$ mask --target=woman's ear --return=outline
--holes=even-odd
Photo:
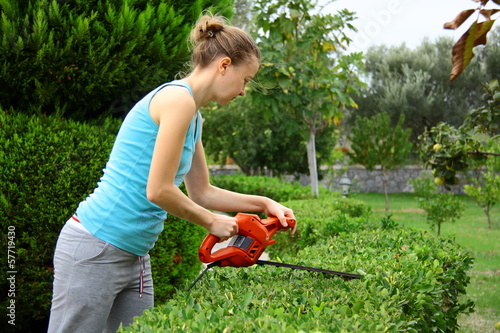
[[[225,75],[225,73],[231,64],[232,61],[231,60],[229,57],[223,57],[219,62],[219,71],[221,75]]]

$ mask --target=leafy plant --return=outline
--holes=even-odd
[[[441,123],[425,132],[419,137],[420,143],[420,148],[425,165],[431,167],[436,183],[447,187],[458,184],[457,173],[464,172],[468,170],[473,162],[484,161],[488,158],[498,158],[500,154],[489,150],[485,143],[491,141],[498,142],[500,138],[500,87],[498,81],[494,80],[489,84],[484,86],[488,100],[486,105],[471,112],[466,118],[461,126],[457,128],[446,123]],[[488,138],[486,141],[484,135]]]
[[[389,202],[387,185],[388,181],[388,171],[392,170],[406,162],[413,146],[409,139],[412,130],[403,128],[404,118],[403,114],[400,115],[397,125],[392,127],[390,121],[390,116],[386,113],[381,113],[369,118],[365,118],[358,116],[356,119],[356,126],[352,128],[352,134],[350,138],[352,142],[351,164],[362,164],[367,170],[372,171],[379,167],[383,175],[383,190],[386,200],[386,212],[389,212]]]
[[[218,164],[223,165],[230,156],[245,174],[254,176],[271,174],[275,177],[282,175],[289,175],[308,174],[307,152],[303,149],[296,149],[302,146],[307,139],[306,132],[301,124],[284,112],[278,113],[270,117],[266,108],[261,108],[253,102],[252,94],[249,93],[245,98],[237,99],[225,107],[206,108],[203,113],[205,121],[203,127],[206,153]],[[318,163],[322,165],[327,163],[328,154],[338,140],[334,130],[335,124],[327,127],[316,136],[318,159]],[[258,83],[253,83],[249,85],[255,87]]]
[[[39,117],[8,113],[0,109],[0,188],[0,216],[1,236],[5,241],[9,225],[14,227],[16,235],[15,242],[17,275],[16,306],[16,330],[27,332],[30,322],[47,316],[51,301],[53,268],[52,261],[57,237],[65,221],[73,214],[77,204],[88,194],[98,181],[118,128],[118,121],[107,121],[95,126],[62,120],[55,117]],[[8,290],[7,271],[1,270],[0,290],[5,296]],[[3,262],[7,262],[7,250],[1,254]],[[2,307],[6,306],[6,301],[2,300]],[[0,325],[5,325],[7,321],[2,321]]]
[[[321,244],[306,248],[297,253],[292,250],[282,255],[284,262],[349,272],[357,272],[363,275],[362,279],[348,281],[320,274],[273,267],[215,268],[188,293],[182,288],[166,303],[147,311],[128,328],[121,328],[118,332],[159,332],[170,331],[215,332],[229,331],[240,332],[299,332],[303,331],[326,332],[437,332],[454,332],[458,327],[457,320],[458,314],[472,312],[473,303],[462,297],[469,282],[468,273],[473,261],[469,254],[450,239],[440,239],[419,231],[398,229],[390,231],[366,231],[344,234],[340,237],[327,239]]]
[[[410,181],[414,188],[420,208],[426,211],[427,215],[426,218],[432,229],[437,225],[437,235],[440,236],[441,224],[445,222],[454,222],[461,217],[465,209],[464,203],[452,193],[439,193],[436,185],[430,177],[422,176],[416,179],[411,179]]]
[[[481,207],[487,218],[488,226],[490,230],[492,227],[492,218],[490,212],[494,205],[500,202],[500,174],[497,173],[500,171],[500,160],[498,159],[487,159],[485,168],[480,168],[474,173],[477,177],[470,177],[472,184],[464,186],[464,192],[468,195]],[[500,145],[496,147],[491,147],[492,151],[500,151]]]
[[[211,183],[216,186],[229,190],[241,193],[260,195],[271,198],[279,202],[311,198],[310,189],[297,183],[292,183],[275,177],[257,176],[248,176],[240,174],[236,174],[234,175],[224,175],[211,177]],[[328,193],[329,191],[323,188],[323,193]]]
[[[348,199],[340,197],[338,194],[323,195],[319,198],[306,200],[295,200],[284,202],[286,206],[292,208],[297,219],[298,225],[295,235],[291,238],[287,232],[277,232],[274,237],[278,241],[266,250],[271,254],[280,253],[287,251],[296,252],[308,246],[319,244],[332,237],[338,236],[341,232],[353,232],[365,229],[374,229],[379,227],[379,223],[371,218],[371,207],[363,202],[355,199]]]
[[[487,218],[488,224],[488,228],[491,229],[492,227],[492,218],[490,214],[490,210],[492,206],[500,202],[500,175],[496,174],[492,171],[488,171],[483,174],[482,185],[479,182],[474,185],[465,185],[464,190],[469,196],[475,200],[478,205],[482,208]]]
[[[255,104],[268,112],[270,117],[277,113],[284,112],[299,123],[305,137],[312,194],[318,196],[318,178],[315,136],[329,125],[339,123],[345,109],[358,107],[352,97],[362,84],[356,73],[362,65],[362,54],[342,55],[342,49],[351,42],[344,31],[354,29],[350,22],[354,19],[353,13],[343,9],[333,15],[314,10],[319,1],[295,0],[291,1],[283,0],[272,2],[265,0],[255,1],[256,23],[255,33],[259,35],[259,43],[264,59],[261,76],[264,87],[252,95]]]
[[[392,214],[389,214],[384,217],[381,218],[381,228],[386,230],[389,229],[393,229],[397,227],[398,225],[398,223],[392,219]]]
[[[463,23],[475,13],[477,13],[478,17],[460,39],[456,43],[453,48],[452,57],[453,66],[450,77],[450,81],[454,81],[463,71],[467,67],[474,55],[473,49],[477,46],[486,44],[486,37],[495,22],[492,18],[492,16],[498,13],[500,9],[490,9],[484,8],[490,0],[472,0],[475,2],[479,2],[480,4],[478,8],[465,10],[460,12],[453,21],[444,23],[444,28],[454,30],[461,26]],[[500,1],[496,0],[492,0],[493,3],[500,5]],[[479,17],[481,16],[486,20],[482,22],[479,22]]]
[[[138,99],[158,84],[173,79],[189,58],[187,38],[191,27],[202,11],[212,5],[222,14],[232,15],[232,0],[207,1],[197,0],[186,5],[172,1],[106,0],[73,1],[53,0],[33,0],[27,1],[5,0],[0,3],[2,22],[0,26],[0,86],[0,105],[5,109],[12,108],[28,114],[55,114],[76,119],[97,118],[103,114],[123,116]]]
[[[51,116],[39,117],[8,113],[0,109],[0,218],[0,237],[4,244],[8,244],[8,231],[15,227],[15,271],[17,268],[15,297],[16,313],[16,331],[29,332],[35,321],[47,318],[52,297],[53,265],[53,253],[58,235],[64,223],[74,212],[79,202],[91,192],[102,174],[102,170],[108,158],[120,121],[109,119],[97,125],[84,124]],[[195,276],[200,270],[196,244],[200,244],[206,233],[194,224],[169,216],[155,248],[150,253],[152,262],[156,299],[163,301],[172,294],[174,287]],[[0,273],[0,294],[7,295],[10,288],[6,269]],[[1,320],[0,325],[2,331],[7,331],[7,320]],[[8,251],[1,253],[2,262],[7,263]],[[9,299],[3,298],[0,306],[7,308]]]

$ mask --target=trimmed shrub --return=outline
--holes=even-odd
[[[256,266],[244,268],[213,268],[189,293],[179,289],[174,298],[165,304],[147,311],[128,328],[121,328],[119,332],[298,332],[452,332],[458,328],[457,315],[472,311],[473,303],[461,298],[469,281],[467,274],[473,261],[469,254],[450,239],[437,239],[426,232],[400,229],[387,231],[366,231],[344,234],[294,254],[284,255],[285,262],[348,272],[357,272],[363,275],[361,280],[344,281],[340,278],[316,273],[265,266]]]
[[[298,225],[295,235],[290,237],[287,232],[277,232],[274,237],[278,241],[274,245],[269,247],[266,251],[270,253],[280,253],[284,251],[289,251],[296,252],[301,249],[324,241],[343,232],[350,232],[380,227],[380,223],[371,219],[371,214],[372,208],[364,202],[355,199],[347,198],[343,198],[334,194],[324,195],[317,199],[303,200],[294,200],[282,203],[286,206],[294,210]]]
[[[198,249],[207,233],[207,231],[202,227],[178,218],[174,216],[169,215],[165,223],[165,229],[160,235],[154,247],[150,252],[153,278],[154,284],[155,304],[161,304],[167,301],[175,293],[175,288],[195,278],[199,273],[202,268],[202,264],[198,258]]]
[[[189,32],[203,9],[213,6],[213,10],[227,16],[232,16],[233,0],[198,0],[191,2],[148,0],[79,0],[75,1],[57,0],[31,0],[27,1],[5,0],[0,3],[2,18],[0,31],[0,104],[4,109],[11,108],[31,114],[46,114],[55,113],[77,119],[95,118],[105,113],[123,116],[139,98],[156,86],[175,77],[189,58],[190,54],[187,40]]]
[[[2,189],[0,196],[1,236],[5,239],[9,226],[15,227],[15,250],[16,290],[15,294],[16,314],[16,330],[25,331],[24,326],[34,319],[40,319],[47,316],[51,301],[53,268],[52,264],[53,252],[58,234],[64,223],[74,212],[78,203],[92,190],[98,180],[112,145],[118,126],[118,121],[107,121],[98,126],[87,125],[51,117],[38,117],[7,113],[0,110],[0,185]],[[8,288],[6,277],[7,271],[1,270],[0,293],[6,296]],[[8,254],[4,251],[0,256],[5,263]],[[6,301],[2,301],[1,307],[5,309]],[[0,325],[6,325],[4,319]]]
[[[0,235],[6,250],[1,253],[1,260],[6,264],[9,254],[6,247],[11,236],[8,232],[14,228],[15,236],[15,262],[13,267],[0,273],[0,294],[7,295],[10,288],[7,271],[17,271],[15,296],[2,300],[0,307],[6,309],[11,299],[15,300],[16,326],[7,325],[7,320],[2,320],[0,326],[2,333],[12,328],[27,333],[34,321],[46,318],[49,312],[52,295],[53,253],[58,235],[64,223],[74,212],[78,204],[94,189],[109,155],[120,121],[107,120],[98,126],[69,121],[50,116],[38,117],[6,113],[0,109],[0,223]],[[151,252],[156,299],[163,301],[172,294],[172,288],[197,274],[201,266],[197,257],[197,244],[201,243],[205,233],[197,226],[169,215],[165,225],[165,230],[160,236],[157,245]]]
[[[232,191],[240,193],[260,195],[268,197],[279,202],[293,200],[297,200],[311,198],[311,189],[307,186],[303,186],[298,183],[292,183],[271,177],[259,176],[248,176],[241,174],[237,174],[233,175],[224,175],[211,177],[211,183],[216,186]],[[330,192],[322,187],[320,195],[325,195]]]

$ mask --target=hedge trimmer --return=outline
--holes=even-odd
[[[218,250],[212,253],[213,248],[220,239],[216,236],[212,234],[206,236],[199,249],[199,259],[204,263],[208,264],[187,290],[188,291],[203,277],[207,270],[215,266],[222,267],[228,266],[235,267],[247,267],[255,264],[289,268],[336,275],[348,279],[360,279],[360,275],[318,268],[261,260],[259,258],[268,246],[273,244],[277,241],[271,238],[279,230],[292,228],[296,225],[296,221],[290,217],[286,219],[288,226],[284,227],[276,217],[271,217],[264,219],[260,219],[258,215],[239,213],[236,215],[239,230],[237,235],[232,238],[227,247]]]

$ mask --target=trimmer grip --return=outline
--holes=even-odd
[[[293,229],[296,225],[296,220],[293,218],[286,217],[286,221],[288,225],[287,227],[284,227],[281,223],[277,217],[271,217],[261,220],[262,225],[267,228],[270,235],[270,237],[272,237],[276,231],[287,229]]]
[[[219,242],[220,238],[212,234],[208,234],[205,238],[200,246],[199,251],[199,258],[201,262],[207,263],[215,261],[211,253],[213,248],[217,242]]]
[[[296,219],[292,218],[286,217],[286,221],[288,225],[288,228],[292,228],[293,229],[296,225]]]

